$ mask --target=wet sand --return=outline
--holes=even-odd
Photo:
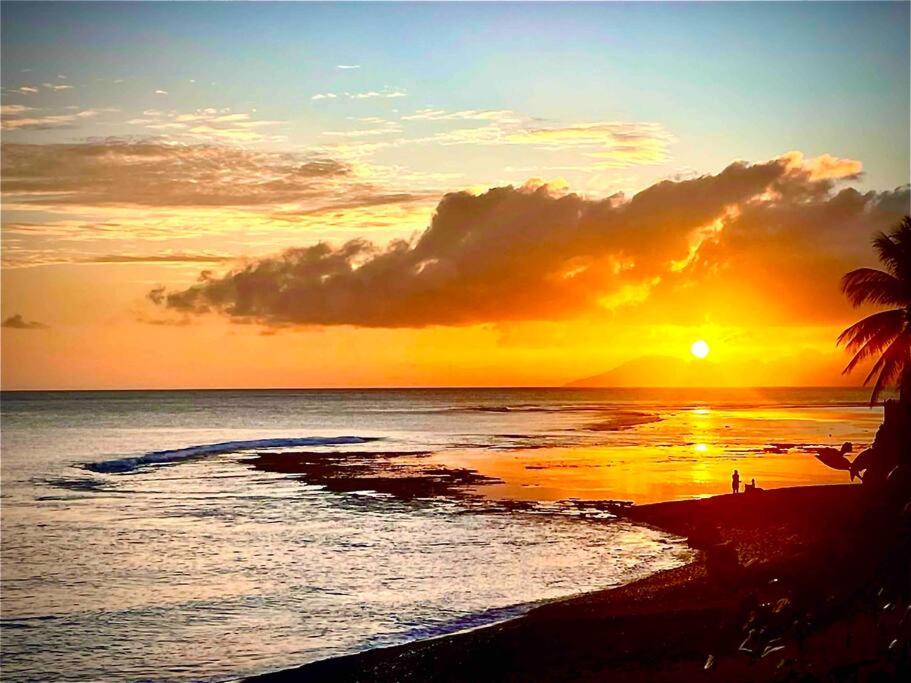
[[[908,680],[911,607],[908,536],[872,503],[859,484],[786,488],[744,495],[634,506],[617,511],[629,519],[687,537],[701,552],[695,562],[628,585],[542,606],[516,620],[455,635],[331,659],[249,679],[262,682],[353,680],[362,681],[631,681]]]

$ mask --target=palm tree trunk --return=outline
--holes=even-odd
[[[899,382],[899,401],[904,405],[911,407],[911,363],[908,363],[903,369]]]

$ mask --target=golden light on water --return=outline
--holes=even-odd
[[[693,342],[690,349],[693,356],[700,359],[703,359],[708,356],[710,349],[707,343],[703,340],[698,340]]]

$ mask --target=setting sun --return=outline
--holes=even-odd
[[[710,349],[707,343],[703,340],[696,340],[691,346],[691,352],[693,356],[700,359],[704,359],[710,353]]]

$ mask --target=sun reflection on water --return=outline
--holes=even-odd
[[[662,413],[660,422],[638,425],[633,429],[599,433],[605,442],[595,446],[551,447],[503,451],[447,452],[445,462],[470,467],[485,475],[501,479],[505,483],[481,487],[479,494],[496,498],[555,500],[568,498],[633,500],[638,503],[697,497],[730,492],[731,471],[738,469],[745,482],[755,478],[758,486],[766,488],[822,483],[845,483],[844,473],[821,466],[807,449],[799,446],[851,440],[865,443],[872,439],[878,417],[864,408],[829,407],[771,408],[734,408],[701,406]],[[792,444],[783,449],[774,445]]]

